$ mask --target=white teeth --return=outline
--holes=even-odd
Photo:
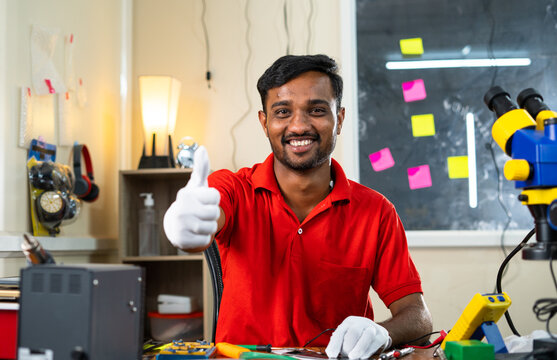
[[[303,146],[308,145],[312,143],[312,140],[308,140],[310,139],[306,140],[291,140],[290,143],[293,146]]]

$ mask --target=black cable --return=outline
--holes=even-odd
[[[234,135],[234,131],[247,116],[251,113],[252,109],[252,104],[249,91],[248,77],[249,71],[249,65],[251,60],[252,54],[252,50],[250,42],[250,37],[251,23],[249,17],[249,0],[246,0],[244,10],[244,15],[246,23],[246,30],[245,37],[247,52],[246,60],[244,64],[244,87],[245,97],[248,103],[248,107],[242,115],[232,126],[230,131],[231,133],[232,145],[232,161],[234,169],[238,170],[236,159],[236,149],[237,151],[236,139]]]
[[[557,282],[555,274],[553,267],[553,248],[554,247],[550,246],[551,251],[550,252],[550,258],[549,262],[550,270],[554,284],[554,285],[556,288],[557,291]]]
[[[284,26],[287,40],[286,47],[286,55],[290,55],[290,39],[289,32],[288,17],[288,13],[287,0],[284,0],[283,5],[283,14]]]
[[[539,321],[546,322],[546,329],[548,333],[551,338],[557,340],[557,338],[551,332],[549,328],[549,324],[551,320],[557,312],[557,299],[553,298],[541,298],[535,302],[533,307],[533,311]]]
[[[410,344],[420,340],[424,338],[435,334],[438,334],[442,331],[435,331],[421,336],[415,339],[409,340],[411,341],[406,342],[406,344]]]
[[[549,324],[554,315],[557,313],[557,298],[541,298],[536,301],[533,306],[533,311],[539,321],[546,321],[546,329],[548,333],[551,338],[557,340],[557,338],[551,332],[549,328]],[[549,262],[550,270],[554,284],[557,290],[557,281],[555,275],[553,267],[553,251],[550,251],[550,257]]]
[[[497,275],[496,284],[496,289],[498,293],[502,293],[502,288],[501,284],[504,270],[509,261],[524,247],[529,240],[535,233],[535,228],[529,232],[521,242],[511,252],[505,259],[502,263],[500,267]],[[508,309],[505,313],[505,317],[508,324],[512,332],[517,336],[521,336],[516,329],[511,319]]]
[[[202,16],[201,16],[203,32],[204,36],[205,43],[206,57],[206,77],[208,88],[211,88],[211,73],[209,69],[210,57],[210,50],[208,34],[206,23],[205,14],[206,16],[206,0],[203,0],[202,3]]]
[[[495,59],[495,55],[493,49],[493,41],[495,32],[495,28],[496,22],[495,17],[491,8],[492,1],[488,0],[489,1],[484,2],[484,8],[485,12],[489,15],[491,22],[490,34],[487,46],[488,57],[491,59]],[[494,65],[494,71],[492,76],[490,88],[494,86],[498,71],[498,67]]]
[[[309,4],[310,8],[308,13],[307,24],[307,35],[306,50],[306,54],[310,54],[310,46],[312,38],[312,20],[314,9],[314,5],[313,0],[309,0]]]
[[[497,175],[497,198],[500,205],[505,213],[507,220],[503,228],[500,239],[500,246],[505,257],[507,256],[504,240],[505,240],[505,234],[512,220],[512,215],[504,204],[502,196],[502,178],[495,157],[493,149],[493,140],[485,146],[490,150],[490,152]],[[489,1],[484,2],[484,8],[485,12],[489,17],[491,21],[490,33],[487,45],[488,58],[495,59],[495,56],[493,48],[493,43],[495,32],[496,20],[491,7],[493,1]],[[491,80],[490,89],[494,86],[498,71],[498,67],[494,66],[493,74]],[[505,275],[507,270],[505,269]]]
[[[337,328],[331,328],[324,330],[316,336],[310,340],[306,342],[303,346],[303,347],[307,347],[307,346],[318,338],[326,332],[331,331],[333,331]]]
[[[490,152],[492,160],[497,176],[497,196],[498,202],[501,207],[505,213],[507,220],[505,224],[501,233],[500,242],[500,246],[505,258],[508,256],[505,246],[504,241],[505,233],[509,226],[511,222],[512,216],[510,212],[506,206],[503,200],[502,193],[502,178],[501,173],[497,164],[493,147],[493,138],[490,143],[486,143],[485,146]],[[508,268],[505,268],[502,277],[507,273]],[[494,291],[498,291],[497,289]]]

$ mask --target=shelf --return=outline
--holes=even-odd
[[[142,193],[153,193],[154,207],[157,213],[158,233],[160,245],[160,255],[169,256],[177,255],[177,251],[168,240],[162,226],[164,214],[170,205],[176,198],[177,191],[185,186],[191,174],[192,169],[182,169],[167,168],[163,169],[122,170],[119,174],[119,230],[121,246],[121,258],[139,255],[138,236],[138,226],[139,210],[144,208],[144,199],[138,195]]]
[[[120,174],[124,176],[141,176],[142,179],[163,179],[167,180],[171,177],[177,177],[183,179],[185,174],[191,174],[192,169],[165,168],[164,168],[160,169],[148,169],[126,170],[121,170]]]
[[[141,266],[145,271],[145,312],[156,311],[158,307],[157,298],[159,294],[166,294],[188,296],[196,298],[204,313],[204,338],[210,339],[212,332],[212,295],[210,277],[205,258],[203,253],[187,253],[178,251],[168,240],[163,228],[163,221],[164,213],[176,198],[176,194],[188,182],[193,169],[169,169],[153,169],[123,170],[119,172],[119,235],[120,257],[123,263]],[[139,256],[139,231],[138,222],[140,209],[144,208],[144,199],[140,197],[140,193],[153,193],[155,211],[157,216],[159,247],[159,256]],[[150,326],[149,319],[145,315],[145,337],[150,337]]]
[[[88,237],[71,237],[62,236],[58,237],[35,237],[46,250],[55,253],[73,253],[88,254],[102,252],[117,251],[117,242],[113,239]],[[21,233],[0,232],[0,258],[19,257],[23,256],[21,249],[22,237]]]
[[[194,261],[203,260],[204,256],[201,252],[201,254],[185,255],[180,255],[158,256],[131,256],[125,257],[121,260],[125,263],[151,262],[168,261]]]

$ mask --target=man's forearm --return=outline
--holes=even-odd
[[[379,324],[387,329],[394,345],[408,344],[412,340],[419,338],[431,332],[432,330],[432,321],[430,313],[427,307],[419,305],[413,305],[405,307],[399,311],[390,319],[380,323]],[[417,341],[413,344],[420,344],[425,342],[430,338],[427,336]]]

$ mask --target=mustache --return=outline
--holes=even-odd
[[[315,133],[305,132],[301,134],[289,134],[282,136],[281,141],[282,144],[285,144],[292,140],[301,139],[310,139],[316,141],[320,140],[320,136]]]

